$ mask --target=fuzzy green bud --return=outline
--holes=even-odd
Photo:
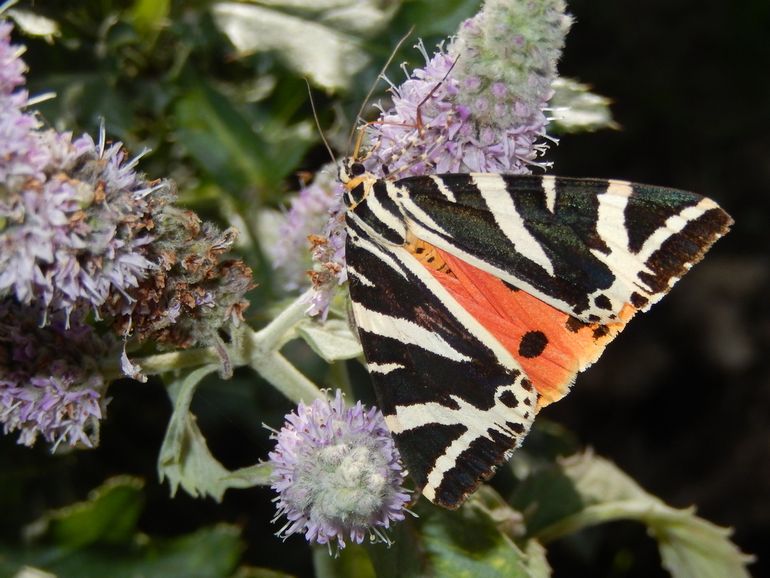
[[[551,85],[556,75],[556,65],[571,24],[571,17],[566,14],[564,0],[488,0],[479,14],[463,24],[449,51],[450,57],[458,59],[453,76],[459,80],[466,106],[479,123],[505,127],[529,124],[530,118],[540,113],[544,104],[552,95]]]

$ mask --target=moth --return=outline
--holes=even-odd
[[[398,180],[378,179],[352,158],[340,165],[346,208],[346,259],[352,310],[379,404],[408,470],[425,497],[441,507],[456,508],[512,454],[526,436],[538,411],[566,394],[578,373],[591,365],[637,312],[649,309],[729,228],[733,220],[713,200],[682,190],[612,180],[490,174],[451,174],[409,177]]]

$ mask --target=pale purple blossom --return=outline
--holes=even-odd
[[[136,169],[140,156],[130,157],[120,143],[109,144],[102,129],[98,143],[86,135],[74,139],[72,134],[41,129],[34,113],[27,111],[28,98],[23,88],[25,66],[20,59],[22,50],[10,44],[10,25],[3,23],[0,29],[0,62],[8,66],[8,73],[0,73],[0,97],[6,105],[0,109],[0,299],[11,298],[40,312],[42,325],[50,318],[91,315],[97,320],[106,320],[123,338],[153,339],[160,348],[181,348],[221,342],[220,330],[240,322],[248,304],[243,295],[253,287],[251,271],[242,261],[222,258],[238,237],[235,229],[222,230],[175,206],[176,194],[173,182],[162,179],[150,181]]]
[[[98,428],[108,401],[104,396],[106,385],[97,365],[98,361],[115,349],[114,342],[98,336],[91,327],[75,316],[66,321],[61,315],[54,316],[44,328],[37,324],[42,313],[33,308],[22,306],[10,299],[0,301],[0,418],[4,433],[18,432],[18,443],[31,447],[40,436],[55,447],[60,443],[71,446],[81,445],[91,447],[98,441]]]
[[[289,209],[277,230],[277,242],[270,247],[272,261],[279,275],[284,289],[290,291],[308,286],[310,280],[307,271],[310,266],[310,251],[314,248],[308,238],[312,234],[321,234],[330,216],[332,210],[338,208],[341,195],[341,186],[336,180],[336,169],[328,165],[319,171],[312,182],[303,186],[291,200]]]
[[[24,75],[26,71],[26,65],[20,57],[24,50],[21,46],[12,44],[10,37],[13,27],[12,23],[5,21],[0,21],[0,94],[3,98],[12,93],[15,89],[24,84],[25,80]]]
[[[313,268],[310,272],[314,290],[310,295],[309,302],[308,314],[312,316],[319,315],[322,320],[326,319],[330,303],[337,291],[338,287],[347,281],[347,271],[345,265],[345,244],[346,240],[345,221],[345,208],[339,205],[332,212],[320,236],[313,237],[313,246],[311,252],[313,263]]]
[[[378,176],[481,172],[528,174],[532,168],[549,166],[539,160],[547,148],[545,109],[553,93],[551,85],[556,76],[556,66],[570,22],[562,0],[548,0],[536,3],[526,1],[489,0],[479,14],[465,21],[447,49],[440,48],[431,58],[421,42],[418,46],[426,62],[424,67],[414,69],[405,82],[399,85],[391,84],[392,103],[368,129],[371,154],[366,160],[367,169]]]
[[[304,534],[308,542],[344,548],[347,540],[361,544],[367,535],[375,541],[391,542],[384,531],[394,522],[402,520],[410,496],[402,486],[405,476],[396,448],[380,411],[375,408],[366,409],[360,402],[351,407],[345,407],[343,396],[338,389],[334,399],[319,399],[308,405],[300,403],[296,411],[287,415],[285,425],[271,437],[276,440],[276,447],[269,455],[273,468],[272,487],[278,494],[276,498],[277,513],[274,521],[284,517],[288,520],[277,534],[284,538],[294,534]]]
[[[37,307],[43,315],[41,322],[59,310],[68,316],[83,306],[98,315],[108,298],[116,294],[124,297],[123,309],[131,299],[127,294],[154,268],[141,249],[152,239],[144,220],[151,207],[148,195],[163,195],[169,187],[165,182],[149,183],[135,171],[136,159],[130,160],[120,144],[106,146],[103,134],[98,144],[86,135],[74,139],[71,134],[42,129],[34,113],[26,110],[28,99],[23,87],[25,66],[20,57],[22,50],[10,43],[11,24],[0,21],[0,62],[5,70],[0,74],[0,228],[0,298],[13,297],[23,304]]]

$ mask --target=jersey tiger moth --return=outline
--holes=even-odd
[[[578,373],[592,364],[638,310],[644,311],[661,298],[731,225],[732,219],[713,200],[685,191],[611,180],[489,174],[449,174],[385,180],[368,173],[360,162],[344,160],[339,173],[346,192],[346,260],[353,314],[380,407],[411,476],[430,502],[456,509],[522,443],[539,409],[565,396]]]

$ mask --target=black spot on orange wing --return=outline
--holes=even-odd
[[[576,333],[588,324],[575,317],[570,316],[567,320],[565,325],[567,329],[573,333]]]
[[[593,335],[594,339],[599,339],[607,335],[610,331],[609,327],[605,325],[599,325],[593,329]]]
[[[524,334],[519,345],[519,353],[522,357],[529,358],[539,357],[543,352],[548,344],[548,339],[542,331],[530,331]]]

